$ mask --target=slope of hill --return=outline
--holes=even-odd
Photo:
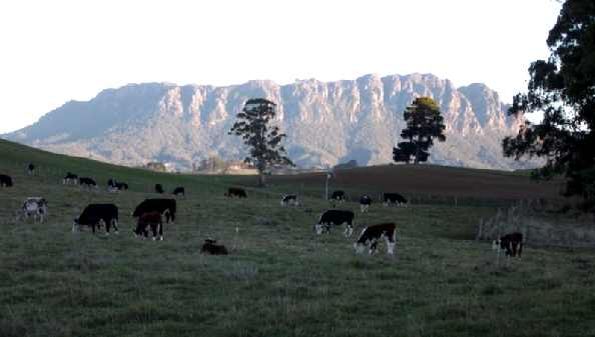
[[[248,189],[249,198],[228,200],[222,194],[228,184],[252,182],[245,177],[190,176],[158,173],[115,166],[89,160],[56,155],[0,140],[0,172],[16,176],[14,188],[0,188],[0,337],[78,336],[330,336],[354,336],[385,337],[390,330],[398,335],[473,336],[587,336],[595,329],[592,318],[595,289],[591,271],[595,263],[594,251],[526,247],[521,260],[497,260],[488,243],[470,241],[479,218],[495,214],[495,208],[462,203],[457,207],[418,203],[407,208],[386,208],[373,205],[369,213],[356,216],[359,225],[391,221],[398,224],[397,256],[386,256],[383,241],[376,256],[356,256],[351,245],[356,238],[343,238],[339,229],[319,238],[312,233],[312,225],[328,204],[315,197],[304,197],[304,207],[280,207],[278,193],[283,190],[298,190],[304,181],[281,181],[274,189]],[[148,191],[156,180],[168,186],[185,185],[189,196],[179,199],[176,223],[164,226],[165,241],[138,240],[132,236],[134,221],[130,216],[135,205],[147,197],[159,197]],[[88,203],[113,202],[120,208],[120,235],[84,232],[71,233],[72,218]],[[132,184],[131,191],[114,194],[104,190],[86,191],[76,186],[63,186],[57,181],[67,169],[102,179],[116,176]],[[49,200],[49,217],[47,223],[14,222],[14,212],[26,196],[43,196]],[[479,175],[502,175],[501,181],[519,182],[514,174],[473,170],[429,167],[432,174],[451,171],[463,181],[477,182]],[[200,244],[208,237],[217,239],[231,250],[228,256],[199,255]],[[33,177],[24,176],[24,164],[30,162],[37,164],[41,170]],[[358,204],[348,202],[340,207],[356,211]]]
[[[403,111],[417,96],[426,95],[437,100],[445,117],[447,142],[437,144],[432,150],[431,162],[443,165],[506,169],[532,165],[503,159],[500,143],[503,137],[516,132],[520,121],[506,115],[506,106],[500,101],[497,93],[480,83],[458,88],[453,83],[430,74],[412,74],[404,76],[396,75],[387,76],[367,75],[357,79],[324,83],[313,79],[300,81],[286,85],[279,85],[269,81],[251,81],[245,84],[222,87],[190,85],[182,86],[162,83],[132,84],[121,88],[104,90],[88,102],[69,102],[50,112],[33,125],[4,136],[9,139],[60,153],[96,158],[105,161],[133,166],[156,160],[170,162],[183,169],[189,169],[193,163],[212,155],[217,155],[225,159],[242,159],[245,152],[238,139],[226,134],[247,98],[266,97],[278,103],[278,123],[287,134],[286,144],[290,157],[298,164],[305,167],[331,165],[353,159],[364,165],[388,163],[392,160],[392,149],[404,124]]]

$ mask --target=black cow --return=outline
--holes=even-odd
[[[11,177],[7,175],[1,174],[0,175],[0,187],[12,187],[13,185],[13,181]]]
[[[206,253],[208,253],[212,255],[228,255],[228,251],[224,245],[222,245],[216,244],[216,240],[210,239],[205,239],[205,243],[203,245],[200,250],[201,254]]]
[[[92,178],[84,177],[80,177],[79,180],[79,185],[88,187],[89,188],[97,188],[96,182]]]
[[[31,163],[30,162],[27,166],[27,174],[29,175],[33,175],[35,170],[35,165]]]
[[[340,190],[337,190],[333,192],[330,199],[334,201],[344,202],[346,199],[346,195],[344,191]]]
[[[180,195],[184,197],[185,197],[185,188],[180,186],[181,187],[176,187],[172,193],[176,197]]]
[[[135,236],[142,235],[146,238],[148,236],[148,232],[147,227],[151,228],[153,235],[153,240],[157,240],[157,231],[159,234],[159,240],[163,240],[163,227],[162,214],[159,212],[149,212],[141,215],[138,220],[136,229],[133,231]]]
[[[245,190],[241,188],[229,187],[227,193],[223,194],[227,197],[230,197],[247,198],[247,195]]]
[[[63,179],[63,184],[78,184],[78,175],[75,174],[70,172],[67,172],[66,176]]]
[[[298,198],[296,194],[288,194],[283,196],[281,202],[281,206],[299,206],[299,203]]]
[[[79,217],[74,219],[72,230],[73,233],[82,226],[90,226],[95,234],[95,228],[104,225],[106,228],[106,233],[109,234],[111,226],[113,226],[117,235],[118,231],[118,208],[113,204],[89,204],[83,211]]]
[[[521,257],[523,246],[523,234],[519,232],[513,232],[503,236],[499,239],[493,241],[492,247],[500,253],[500,251],[505,251],[505,255],[508,257]]]
[[[160,184],[155,184],[155,192],[159,194],[163,194],[164,192],[163,186]]]
[[[384,206],[388,206],[390,204],[394,204],[398,206],[402,206],[401,205],[405,206],[407,205],[407,201],[401,194],[397,193],[384,193],[382,199]]]
[[[164,215],[167,223],[175,221],[176,211],[176,199],[146,199],[138,205],[135,209],[132,215],[134,217],[139,217],[146,213],[154,212],[158,212],[163,215]]]
[[[339,226],[345,223],[346,227],[344,233],[345,236],[350,236],[353,231],[353,226],[354,212],[347,210],[333,210],[328,210],[322,213],[318,221],[314,226],[315,231],[317,234],[321,234],[325,232],[330,232],[330,228],[332,225]]]
[[[383,224],[374,225],[366,227],[361,233],[358,239],[354,244],[354,247],[357,253],[361,253],[366,246],[369,245],[369,254],[373,254],[376,250],[379,239],[380,241],[383,237],[386,241],[387,247],[387,253],[393,256],[395,247],[396,233],[395,229],[396,225],[393,223],[381,223]]]
[[[369,208],[372,203],[372,200],[370,196],[368,195],[364,195],[360,197],[360,210],[362,213],[367,212],[368,212]]]

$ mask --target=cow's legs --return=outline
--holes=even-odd
[[[111,222],[112,226],[113,224],[114,229],[114,233],[117,234],[118,234],[118,226],[117,228],[118,220],[116,219],[112,219]]]
[[[370,255],[374,254],[376,250],[378,242],[377,239],[372,239],[370,243],[369,254]]]
[[[157,224],[159,229],[159,240],[162,241],[163,239],[163,224],[162,222]]]
[[[346,225],[346,227],[344,231],[344,236],[348,237],[352,235],[353,231],[352,223],[351,222],[347,222]]]
[[[388,235],[384,235],[386,244],[387,244],[387,253],[391,255],[394,255],[395,241],[395,234],[393,231],[393,234],[389,236]]]

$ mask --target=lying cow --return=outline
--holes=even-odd
[[[157,212],[165,216],[166,223],[173,222],[175,221],[176,211],[176,199],[146,199],[138,205],[135,209],[132,215],[134,217],[140,217],[142,214],[152,212]]]
[[[177,187],[173,190],[172,194],[176,197],[180,196],[185,197],[185,188],[180,186],[178,187]]]
[[[155,192],[159,194],[163,194],[164,192],[163,186],[160,184],[155,184]]]
[[[0,175],[0,187],[12,187],[13,185],[13,181],[11,177],[7,175],[1,174]]]
[[[38,217],[41,224],[45,218],[48,214],[48,205],[47,201],[43,198],[39,197],[28,197],[24,202],[21,208],[22,216],[23,214],[24,219],[27,219],[32,216],[35,223]]]
[[[143,235],[146,239],[148,236],[148,227],[150,227],[153,234],[153,240],[157,240],[157,231],[159,234],[158,240],[163,240],[163,227],[162,214],[159,212],[147,212],[149,213],[144,213],[140,216],[139,216],[136,228],[133,232],[134,232],[135,236]]]
[[[92,232],[95,233],[96,227],[100,228],[101,226],[105,226],[107,235],[109,234],[111,226],[113,226],[117,235],[118,231],[118,208],[113,204],[89,204],[83,211],[79,217],[74,219],[72,228],[72,232],[79,230],[81,226],[88,226],[92,228]]]
[[[241,188],[239,188],[231,187],[232,188],[228,188],[228,192],[223,195],[230,198],[234,197],[243,198],[247,198],[247,195],[245,190]]]
[[[97,188],[97,185],[94,179],[87,177],[80,177],[79,180],[79,185],[90,188]]]
[[[284,195],[281,200],[281,206],[299,206],[299,203],[297,195],[293,194],[287,194],[289,195]]]
[[[505,255],[508,257],[517,257],[521,258],[522,251],[523,247],[523,234],[519,232],[514,232],[504,235],[499,239],[492,241],[492,248],[500,253],[501,251],[505,251]]]
[[[393,256],[395,247],[396,231],[395,232],[396,225],[393,223],[384,223],[382,224],[374,225],[366,227],[361,233],[357,241],[353,244],[357,254],[363,252],[364,248],[369,245],[369,255],[374,254],[377,248],[378,242],[383,238],[386,240],[387,248],[387,253]]]
[[[389,206],[389,204],[393,204],[399,206],[405,206],[407,205],[407,201],[401,194],[397,193],[384,193],[382,199],[384,206]]]
[[[127,184],[123,182],[117,182],[117,181],[113,179],[109,179],[107,184],[108,186],[108,191],[111,192],[115,192],[124,190],[128,190],[128,184]]]
[[[353,230],[353,226],[354,212],[347,210],[339,210],[331,209],[333,210],[328,210],[321,214],[317,224],[314,225],[315,232],[319,235],[326,232],[330,232],[330,227],[334,225],[335,226],[339,226],[345,223],[346,227],[344,231],[344,236],[351,236]]]
[[[210,239],[206,239],[204,244],[202,246],[200,252],[201,254],[206,253],[213,255],[228,255],[228,251],[224,245],[222,245],[216,244],[216,240]]]
[[[370,196],[368,195],[362,195],[360,199],[360,209],[361,213],[363,213],[368,212],[369,208],[372,203],[372,200]]]
[[[63,179],[63,184],[78,184],[78,175],[75,174],[70,172],[67,172],[66,176]]]
[[[333,192],[330,199],[334,201],[344,202],[346,199],[346,195],[344,191],[340,190],[335,190],[337,191],[333,191]]]

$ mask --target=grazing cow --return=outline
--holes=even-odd
[[[30,162],[27,166],[27,174],[29,175],[33,175],[35,170],[35,165],[31,163]]]
[[[216,240],[210,239],[206,239],[204,244],[202,246],[200,252],[201,254],[206,253],[213,255],[228,255],[228,251],[224,245],[220,245],[216,244]]]
[[[106,228],[106,233],[109,234],[111,226],[113,226],[117,235],[118,231],[118,208],[113,204],[89,204],[83,211],[79,217],[74,219],[72,230],[73,233],[82,226],[88,226],[92,228],[93,233],[95,233],[95,228],[104,225]]]
[[[180,194],[183,197],[185,197],[185,188],[180,186],[181,187],[176,187],[172,193],[174,196],[178,197]]]
[[[369,208],[372,203],[372,200],[370,196],[368,195],[362,195],[360,199],[360,210],[362,213],[367,212],[368,212]]]
[[[394,204],[398,206],[402,206],[401,205],[405,206],[407,205],[407,201],[401,194],[397,193],[384,193],[382,198],[384,206],[388,206],[390,204]]]
[[[160,184],[155,184],[155,192],[159,194],[163,194],[164,192],[163,186]]]
[[[13,181],[11,177],[7,175],[1,174],[0,175],[0,187],[12,187],[13,185]]]
[[[34,223],[39,216],[40,223],[44,222],[45,217],[48,215],[48,205],[47,201],[43,198],[39,197],[28,197],[24,202],[21,209],[23,217],[26,219],[33,216]]]
[[[153,240],[157,240],[157,232],[159,232],[159,240],[163,240],[163,227],[162,214],[159,212],[150,212],[144,213],[138,218],[137,226],[134,232],[135,236],[144,235],[145,239],[148,235],[148,231],[147,227],[151,228],[153,235]]]
[[[109,179],[108,182],[108,191],[113,192],[121,191],[124,190],[128,190],[128,184],[127,184],[123,182],[117,182],[117,181],[113,179]]]
[[[353,230],[353,226],[354,212],[347,210],[328,210],[321,214],[317,224],[314,225],[315,232],[318,234],[321,234],[325,232],[330,232],[331,225],[339,226],[345,223],[346,227],[344,231],[344,236],[351,236]]]
[[[231,198],[231,197],[246,198],[247,198],[247,195],[245,190],[241,188],[239,188],[229,187],[227,193],[224,194],[224,196]]]
[[[84,186],[90,188],[97,188],[96,182],[92,178],[84,177],[80,177],[79,180],[79,185]]]
[[[78,175],[74,174],[70,172],[67,172],[66,176],[63,179],[63,184],[78,184]]]
[[[334,201],[343,202],[346,200],[346,195],[344,191],[340,190],[337,190],[333,192],[330,199]]]
[[[165,216],[166,223],[173,222],[175,221],[176,209],[176,199],[146,199],[138,205],[135,209],[132,215],[134,217],[140,217],[142,214],[152,212],[157,212]]]
[[[502,236],[499,240],[494,240],[491,247],[499,253],[504,250],[507,257],[517,257],[521,258],[522,251],[523,245],[523,234],[519,232],[514,232]]]
[[[299,206],[299,202],[296,194],[287,194],[283,196],[281,200],[281,206]]]
[[[396,234],[395,230],[396,226],[394,223],[381,223],[383,224],[374,225],[366,227],[361,233],[358,239],[354,244],[354,247],[357,253],[361,253],[365,247],[369,245],[369,255],[373,254],[376,250],[379,241],[383,238],[386,240],[387,248],[387,254],[393,255],[394,253]]]

